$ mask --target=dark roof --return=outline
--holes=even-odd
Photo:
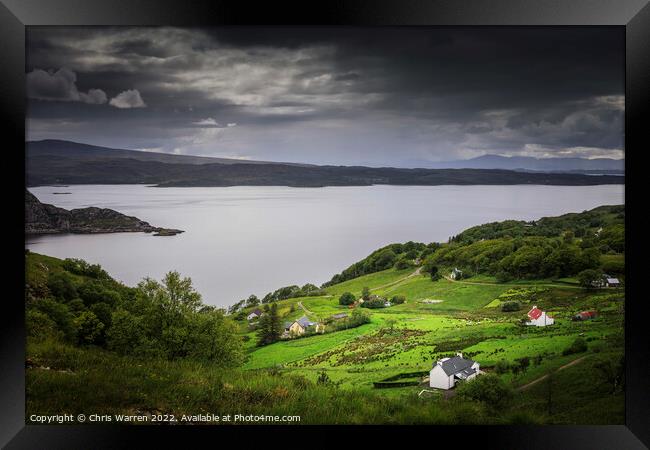
[[[443,361],[440,365],[444,371],[448,376],[456,374],[467,369],[471,368],[475,361],[468,359],[463,358],[459,356],[455,356],[450,358],[445,361]]]
[[[261,316],[262,312],[259,308],[256,309],[251,312],[251,314],[253,313],[259,316],[260,314]]]
[[[301,325],[301,326],[305,328],[312,325],[315,325],[315,322],[311,322],[306,316],[302,316],[301,318],[296,321]]]
[[[465,369],[455,374],[455,376],[456,376],[461,379],[465,379],[475,373],[477,371],[474,369]]]
[[[348,316],[348,314],[346,313],[339,313],[332,316],[332,317],[337,319],[342,318],[344,318]]]

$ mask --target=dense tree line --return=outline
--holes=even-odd
[[[361,261],[356,262],[339,274],[334,275],[332,279],[328,282],[324,283],[322,287],[326,287],[336,284],[368,274],[373,273],[395,267],[398,269],[404,269],[415,265],[415,261],[424,258],[435,251],[441,245],[437,243],[426,244],[409,241],[403,244],[401,243],[391,244],[375,251]]]
[[[625,213],[624,204],[615,206],[603,206],[579,213],[571,213],[555,217],[547,217],[530,222],[510,220],[485,224],[469,228],[458,235],[451,238],[450,242],[463,243],[470,243],[486,239],[495,239],[507,237],[511,238],[533,236],[556,237],[570,229],[575,237],[590,239],[598,234],[602,244],[607,245],[618,252],[624,251],[623,245],[624,243],[623,236]],[[602,227],[603,231],[598,232]]]
[[[200,294],[194,290],[190,279],[181,277],[177,272],[169,272],[161,282],[146,278],[134,288],[127,287],[115,281],[97,265],[91,265],[79,260],[65,260],[60,265],[60,270],[50,267],[44,280],[39,283],[37,274],[29,273],[26,306],[26,322],[28,336],[33,339],[48,339],[61,340],[78,345],[94,345],[123,354],[164,358],[172,360],[183,358],[212,361],[228,366],[238,365],[243,357],[242,343],[231,320],[227,318],[222,310],[203,304]]]

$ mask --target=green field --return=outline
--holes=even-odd
[[[371,323],[354,329],[280,342],[262,347],[250,346],[245,369],[279,367],[284,373],[304,376],[313,380],[324,370],[340,389],[372,391],[383,396],[409,395],[422,389],[418,387],[375,390],[372,383],[400,373],[429,370],[433,362],[443,355],[459,352],[469,355],[488,371],[500,360],[513,361],[522,357],[534,358],[541,355],[541,361],[518,375],[504,374],[503,378],[514,387],[527,383],[583,355],[562,356],[562,352],[579,336],[588,340],[590,349],[611,348],[622,344],[615,342],[622,329],[623,296],[620,290],[586,291],[561,280],[527,282],[498,283],[489,277],[473,278],[460,283],[443,279],[434,282],[424,275],[411,276],[414,270],[399,271],[390,269],[327,288],[328,296],[291,299],[280,302],[285,311],[295,304],[295,311],[287,316],[293,318],[305,315],[315,320],[349,309],[338,304],[338,295],[347,290],[359,295],[365,285],[374,293],[386,296],[403,295],[408,299],[405,304],[371,311]],[[534,303],[556,317],[556,325],[544,328],[522,326],[518,322]],[[571,322],[570,317],[579,310],[597,308],[604,314],[593,322]],[[510,313],[500,312],[500,299],[525,299],[522,310]],[[434,300],[439,302],[426,305],[422,300]],[[298,306],[299,301],[311,314],[307,313]],[[525,297],[532,297],[527,305]],[[386,326],[392,324],[392,332]]]

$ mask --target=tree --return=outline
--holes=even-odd
[[[422,264],[422,271],[430,275],[432,280],[434,281],[440,278],[438,271],[439,272],[435,255],[431,255],[427,256],[424,260]]]
[[[92,311],[84,311],[72,321],[77,329],[77,342],[80,344],[92,344],[100,335],[104,327],[104,325]]]
[[[72,280],[72,276],[64,272],[58,273],[49,273],[47,281],[47,286],[52,296],[63,301],[71,300],[78,297],[77,291]]]
[[[275,342],[279,340],[282,333],[282,328],[277,309],[277,303],[272,303],[267,314],[265,314],[259,319],[257,337],[258,335],[258,346],[264,346]]]
[[[519,365],[520,366],[520,370],[523,374],[526,371],[530,364],[530,359],[527,357],[523,357],[515,360]]]
[[[600,374],[602,379],[611,387],[611,393],[615,394],[619,389],[623,388],[625,379],[625,358],[623,354],[619,359],[609,358],[599,358],[593,365],[594,369]]]
[[[353,304],[356,300],[355,296],[351,293],[349,292],[345,292],[340,296],[339,300],[339,304],[342,305],[348,305]]]
[[[362,297],[364,300],[365,301],[369,300],[371,293],[370,294],[370,289],[367,287],[363,287],[362,292]]]
[[[591,289],[597,286],[599,282],[601,282],[603,275],[601,271],[593,269],[587,269],[580,272],[577,276],[580,285],[585,288]]]
[[[260,301],[257,296],[253,294],[254,295],[250,295],[246,301],[245,306],[246,307],[251,307],[256,306],[260,304]]]

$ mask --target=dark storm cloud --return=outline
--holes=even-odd
[[[226,28],[204,29],[129,28],[44,28],[28,29],[28,73],[54,73],[64,67],[76,74],[78,93],[100,88],[111,99],[104,105],[49,101],[33,94],[29,106],[28,125],[30,139],[55,137],[118,147],[139,148],[180,153],[339,164],[408,165],[494,153],[545,156],[623,157],[623,33],[618,28],[394,28],[372,29],[336,28]]]

